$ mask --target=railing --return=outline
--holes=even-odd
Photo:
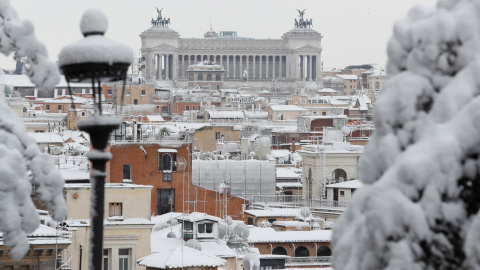
[[[289,257],[285,260],[286,265],[329,265],[331,262],[331,257],[329,256],[322,256],[318,257]]]
[[[334,210],[338,210],[343,211],[347,206],[349,202],[328,200],[314,199],[306,199],[302,198],[302,195],[246,195],[246,199],[253,203],[262,203],[275,204],[286,205],[294,207],[304,207],[325,209]]]

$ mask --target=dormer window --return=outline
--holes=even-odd
[[[205,223],[201,224],[198,224],[198,233],[201,234],[206,233],[210,234],[213,233],[213,223]]]

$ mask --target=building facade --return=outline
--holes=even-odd
[[[203,38],[180,38],[179,33],[163,24],[152,24],[153,26],[140,34],[142,58],[145,62],[145,68],[141,74],[147,79],[174,81],[181,87],[186,87],[188,79],[187,69],[191,65],[205,61],[218,64],[224,67],[224,78],[226,87],[233,88],[243,85],[247,81],[250,86],[255,87],[265,86],[275,80],[284,82],[287,88],[299,87],[298,82],[315,82],[320,83],[322,78],[321,45],[322,35],[306,25],[297,25],[279,39],[258,39],[239,37],[235,31],[221,32],[218,36],[210,35]]]

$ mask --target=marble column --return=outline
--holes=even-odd
[[[256,55],[254,55],[253,58],[253,68],[252,79],[256,79],[257,76],[256,71]]]
[[[260,55],[259,58],[259,79],[262,80],[263,80],[263,55]]]
[[[272,79],[275,79],[276,77],[276,70],[277,72],[276,65],[276,56],[273,56],[272,67]]]
[[[227,64],[225,70],[225,75],[226,73],[225,79],[230,79],[230,55],[227,55]]]
[[[233,55],[233,79],[236,79],[236,69],[237,71],[236,64],[237,66],[236,59],[236,55]]]
[[[267,54],[266,59],[266,74],[265,78],[267,81],[270,77],[268,76],[270,75],[269,72],[269,57]]]

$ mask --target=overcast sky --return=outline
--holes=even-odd
[[[240,1],[222,0],[143,0],[139,1],[123,0],[12,0],[11,4],[17,11],[21,19],[27,19],[33,22],[37,38],[46,45],[50,58],[55,62],[62,47],[82,38],[79,28],[80,18],[84,11],[93,7],[103,10],[109,19],[110,25],[105,37],[122,42],[132,47],[138,55],[140,47],[139,34],[150,27],[150,21],[157,16],[156,7],[163,8],[162,15],[171,19],[170,27],[179,33],[181,37],[189,37],[201,38],[210,27],[210,21],[215,31],[237,31],[239,36],[245,37],[278,39],[294,27],[294,19],[298,17],[297,9],[306,9],[304,18],[313,20],[313,29],[322,34],[322,59],[325,67],[343,68],[348,65],[365,64],[376,64],[384,67],[387,61],[386,44],[392,33],[393,22],[405,17],[410,8],[418,4],[433,7],[437,1],[431,0],[402,0],[398,1],[386,0],[337,0],[333,1],[317,0],[244,0]],[[13,69],[15,65],[12,55],[5,57],[0,54],[0,68]]]

